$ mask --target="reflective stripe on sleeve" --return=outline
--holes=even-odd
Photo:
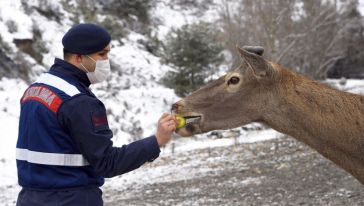
[[[51,153],[39,152],[31,151],[27,149],[16,148],[16,159],[26,161],[31,163],[47,165],[60,166],[85,166],[89,165],[89,164],[85,158],[80,154],[67,154]]]
[[[36,83],[40,83],[55,87],[56,88],[66,93],[67,95],[72,96],[73,96],[80,93],[80,92],[76,87],[64,80],[54,75],[47,73],[45,73],[41,75],[36,82]]]

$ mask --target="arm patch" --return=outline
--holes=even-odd
[[[95,133],[96,132],[104,130],[108,130],[109,129],[107,117],[105,110],[96,110],[91,112],[91,119]]]

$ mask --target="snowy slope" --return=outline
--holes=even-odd
[[[153,134],[155,129],[155,124],[162,112],[169,112],[170,105],[178,99],[172,90],[164,87],[158,83],[160,77],[171,68],[167,65],[161,64],[159,58],[147,52],[139,40],[145,40],[145,36],[131,31],[128,36],[112,43],[113,47],[110,56],[113,63],[113,71],[107,82],[91,87],[97,96],[105,103],[109,114],[108,120],[115,135],[113,139],[115,145],[119,146],[135,139]],[[11,50],[8,55],[13,56],[20,52],[13,42],[14,39],[33,39],[32,27],[37,26],[42,34],[42,39],[48,51],[43,54],[43,65],[38,65],[33,58],[26,54],[22,53],[30,64],[32,73],[32,80],[35,80],[38,74],[47,70],[52,64],[55,57],[61,57],[62,51],[61,38],[65,31],[73,24],[71,20],[73,15],[64,10],[60,1],[47,1],[53,8],[61,13],[64,18],[59,22],[48,19],[35,10],[31,11],[31,15],[26,14],[24,6],[19,1],[5,0],[0,0],[0,35],[3,41],[9,45]],[[0,123],[3,136],[0,146],[0,202],[5,205],[13,205],[18,191],[15,160],[15,147],[18,130],[19,100],[28,83],[20,79],[12,79],[2,78],[0,82]],[[247,143],[279,137],[279,133],[269,130],[247,132],[241,129],[223,132],[223,137],[237,137],[235,138],[217,138],[204,135],[191,139],[185,139],[175,138],[162,152],[162,156],[170,155],[173,147],[175,152],[181,152],[201,148],[232,145],[236,142]],[[158,5],[152,12],[154,18],[160,21],[153,31],[159,38],[163,38],[171,28],[181,26],[186,23],[192,23],[204,19],[214,20],[217,16],[217,4],[212,4],[202,14],[191,8],[185,8],[169,5],[170,0],[165,1],[158,1]],[[364,84],[361,80],[349,81],[343,86],[336,80],[331,82],[341,89],[364,94]],[[25,1],[29,7],[37,7],[42,6],[42,0]],[[7,22],[14,22],[18,29],[14,32],[10,30]],[[147,176],[139,177],[134,181],[144,181]],[[114,187],[110,181],[106,183],[109,187]],[[252,125],[249,127],[261,127],[258,125]],[[164,172],[168,172],[168,168],[164,168]],[[183,178],[177,174],[176,178]],[[159,171],[147,171],[159,173]],[[215,3],[221,2],[216,0]]]

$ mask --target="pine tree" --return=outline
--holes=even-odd
[[[218,40],[218,32],[214,30],[210,24],[202,22],[194,24],[182,26],[180,29],[174,29],[166,38],[166,42],[164,46],[164,53],[163,57],[166,62],[172,64],[176,71],[169,71],[162,79],[162,83],[168,87],[174,89],[177,95],[184,97],[189,93],[197,89],[205,83],[205,79],[213,73],[213,72],[222,61],[222,54],[221,56],[222,47]]]

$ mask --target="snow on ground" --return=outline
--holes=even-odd
[[[147,185],[170,182],[185,181],[196,178],[200,178],[211,172],[215,173],[224,170],[224,167],[209,167],[209,165],[222,161],[234,161],[234,159],[227,160],[225,156],[223,155],[215,157],[206,156],[205,154],[200,155],[196,150],[201,149],[211,149],[212,152],[217,147],[224,147],[233,146],[236,144],[247,143],[251,143],[275,138],[279,138],[281,134],[271,129],[267,129],[267,130],[247,132],[236,138],[227,138],[211,139],[201,136],[195,139],[187,138],[174,138],[162,151],[160,156],[164,159],[159,158],[152,164],[157,164],[157,166],[149,167],[148,163],[141,168],[114,178],[106,179],[105,185],[101,188],[105,191],[118,190],[127,190],[130,186],[132,191],[144,191],[141,189]],[[248,178],[248,179],[236,181],[230,184],[251,184],[261,179],[257,178]],[[122,193],[122,198],[124,199],[133,198],[133,192],[130,191],[130,193],[126,192]],[[184,154],[188,151],[196,151],[195,158],[190,158]],[[104,193],[104,198],[111,199],[111,200],[119,197],[110,197],[110,193]],[[173,158],[178,157],[178,161],[168,161],[168,159]],[[174,148],[172,153],[172,147]]]
[[[230,146],[235,144],[252,143],[259,141],[263,141],[272,139],[277,138],[282,134],[272,129],[260,130],[253,130],[248,132],[241,129],[239,130],[225,131],[221,131],[224,138],[216,138],[210,137],[206,135],[199,135],[191,140],[191,138],[175,137],[175,139],[162,150],[162,155],[168,155],[172,154],[172,149],[174,153],[182,152],[199,149],[203,149],[217,147],[225,147]],[[239,136],[236,136],[236,133],[233,131],[238,131]],[[229,133],[234,133],[230,135]]]
[[[364,80],[359,79],[355,79],[349,80],[343,79],[339,80],[335,79],[333,79],[325,81],[330,85],[337,88],[337,89],[353,93],[357,94],[364,95],[364,89],[363,91],[364,85]]]
[[[15,149],[18,131],[18,125],[20,108],[19,107],[20,104],[19,101],[22,95],[22,91],[28,86],[21,80],[17,80],[4,78],[0,82],[0,99],[3,100],[0,104],[0,121],[2,137],[2,142],[0,145],[0,185],[6,185],[13,184],[17,182],[16,178],[15,157]]]
[[[113,70],[114,75],[107,82],[91,87],[105,104],[110,113],[109,118],[110,125],[115,135],[114,139],[115,145],[119,146],[131,141],[133,136],[131,134],[136,127],[143,128],[139,135],[146,136],[154,133],[156,123],[160,114],[169,111],[170,105],[178,99],[171,89],[167,89],[157,83],[162,74],[169,70],[169,67],[161,64],[158,58],[148,53],[138,41],[144,39],[141,35],[131,32],[129,36],[121,40],[123,45],[113,42],[113,47],[110,55],[117,69]],[[41,25],[39,28],[42,34],[42,38],[48,50],[44,55],[43,62],[45,67],[36,65],[31,69],[38,73],[44,70],[52,64],[54,57],[60,57],[62,50],[60,42],[62,36],[72,23],[69,15],[61,7],[59,1],[47,1],[54,8],[58,8],[65,18],[59,23],[47,19],[36,11],[30,15],[26,15],[20,1],[0,0],[0,36],[6,42],[15,53],[17,49],[13,42],[14,39],[27,39],[33,37],[32,29],[36,25]],[[10,79],[2,78],[0,82],[0,123],[3,136],[0,146],[0,202],[4,205],[13,205],[18,191],[15,158],[15,148],[18,130],[19,100],[27,85],[24,81],[17,79]],[[280,134],[270,129],[255,131],[248,131],[241,129],[223,132],[223,137],[232,136],[236,138],[217,138],[212,136],[201,135],[196,138],[176,138],[162,150],[161,156],[165,157],[187,151],[203,148],[224,147],[240,143],[250,143],[279,137]],[[181,27],[183,24],[196,22],[202,19],[212,20],[217,17],[217,5],[220,0],[215,0],[213,4],[209,5],[209,9],[199,17],[195,16],[195,10],[183,8],[172,8],[164,1],[159,1],[155,11],[155,18],[159,18],[162,23],[158,25],[154,32],[160,37],[165,36],[171,28]],[[168,167],[162,167],[153,169],[139,170],[123,175],[122,179],[138,182],[149,181],[160,181],[157,177],[169,172]],[[340,89],[357,93],[364,94],[364,82],[360,80],[349,80],[344,85],[342,80],[333,80],[328,82],[334,84]],[[179,172],[169,178],[172,180],[184,178],[188,172],[183,166],[173,165],[180,168]],[[8,25],[11,21],[16,25],[17,31],[10,31]],[[117,187],[116,183],[111,180],[106,182],[106,187]],[[28,5],[39,6],[40,1],[28,1]],[[196,159],[188,163],[188,167],[204,160]],[[360,8],[364,8],[364,1],[360,1]],[[30,57],[30,63],[35,63]],[[190,174],[192,177],[199,174]]]
[[[19,102],[23,92],[26,89],[27,85],[23,80],[17,79],[12,79],[2,78],[0,81],[0,121],[2,137],[1,138],[2,141],[0,145],[0,202],[4,205],[12,205],[18,192],[20,188],[17,183],[17,174],[15,158],[15,149],[17,140],[19,115],[20,111]]]

